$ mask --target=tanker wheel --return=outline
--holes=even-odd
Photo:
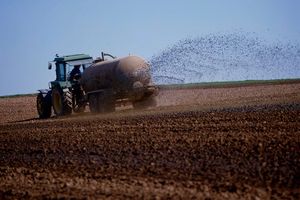
[[[114,112],[115,110],[115,100],[114,95],[113,95],[109,92],[102,94],[98,96],[99,108],[100,113],[105,113]]]
[[[93,113],[97,113],[99,112],[98,101],[97,94],[91,94],[88,99],[90,111]]]
[[[52,91],[52,101],[54,113],[58,116],[69,115],[72,113],[72,95],[70,91],[64,92],[59,88],[54,88]]]
[[[109,94],[100,93],[98,94],[94,94],[90,95],[89,99],[89,103],[90,111],[94,113],[105,113],[114,112],[115,110],[115,100],[113,95]]]
[[[132,103],[133,107],[135,108],[133,109],[144,109],[152,107],[155,107],[157,105],[157,101],[156,101],[155,97],[148,97],[148,98],[140,100],[141,101],[136,101]]]
[[[48,118],[51,116],[51,94],[49,93],[48,92],[45,96],[41,93],[39,93],[37,97],[37,102],[36,100],[37,105],[37,109],[39,117],[39,118],[43,119]]]

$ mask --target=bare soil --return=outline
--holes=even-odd
[[[122,199],[127,198],[160,199],[172,198],[179,199],[285,199],[300,199],[300,83],[241,86],[219,88],[165,89],[157,96],[158,106],[145,110],[121,109],[114,113],[101,115],[94,115],[88,112],[79,115],[41,120],[37,119],[35,97],[20,97],[0,99],[0,199],[42,199],[73,198],[77,199],[96,198]]]

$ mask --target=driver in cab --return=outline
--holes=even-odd
[[[74,65],[74,67],[70,73],[69,79],[67,80],[72,81],[77,80],[81,77],[81,73],[80,68],[81,65]]]

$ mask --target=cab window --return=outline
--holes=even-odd
[[[56,66],[56,73],[57,79],[55,80],[60,81],[64,81],[66,80],[65,73],[65,64],[63,63],[57,63]]]

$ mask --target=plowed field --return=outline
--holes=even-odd
[[[36,119],[35,97],[0,98],[0,199],[12,199],[73,198],[77,199],[94,198],[132,198],[155,199],[163,198],[188,199],[254,199],[283,198],[300,199],[300,82],[285,84],[267,84],[243,86],[232,86],[213,88],[162,89],[157,98],[159,106],[145,110],[134,110],[130,108],[118,109],[114,114],[94,115],[88,112],[68,117],[55,117],[45,120]]]

